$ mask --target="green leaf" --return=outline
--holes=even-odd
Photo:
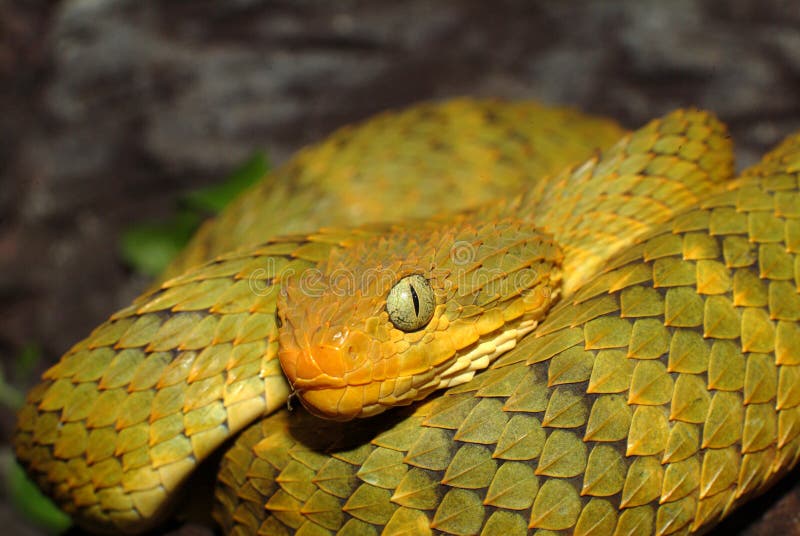
[[[264,176],[270,170],[266,156],[262,153],[257,153],[236,170],[220,184],[196,190],[185,195],[181,201],[183,207],[167,221],[161,223],[147,222],[131,226],[123,233],[120,243],[122,259],[137,272],[153,277],[161,273],[178,253],[185,247],[200,224],[209,215],[217,214],[233,199]]]
[[[42,356],[41,349],[36,343],[28,343],[23,346],[18,353],[14,361],[11,373],[11,382],[7,381],[5,371],[0,368],[0,404],[14,411],[18,410],[22,405],[24,401],[24,393],[14,385],[29,385],[32,375]]]
[[[15,361],[14,376],[18,381],[22,381],[30,379],[37,366],[41,362],[42,356],[42,348],[36,343],[31,342],[24,345],[19,352]]]
[[[270,166],[265,154],[258,152],[226,178],[222,183],[193,191],[184,196],[183,201],[188,208],[202,212],[215,214],[219,212],[237,196],[246,189],[254,184],[268,173]]]
[[[16,511],[44,530],[49,534],[59,534],[67,530],[71,524],[70,517],[56,507],[52,501],[40,492],[36,485],[28,478],[25,472],[8,451],[1,452],[3,470],[5,477],[5,484],[9,498]]]
[[[0,369],[0,404],[12,410],[16,410],[20,408],[24,401],[24,396],[22,392],[7,382],[2,369]]]
[[[183,249],[202,220],[201,215],[187,211],[181,211],[166,223],[143,223],[132,226],[125,231],[121,239],[121,253],[125,262],[138,272],[153,277],[162,272],[173,258]]]

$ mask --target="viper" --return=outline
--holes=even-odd
[[[630,134],[603,120],[529,104],[463,100],[421,106],[343,130],[299,155],[205,226],[160,282],[73,347],[28,395],[15,440],[17,455],[42,488],[80,523],[96,530],[138,532],[162,521],[194,467],[240,431],[219,468],[215,517],[228,533],[410,533],[489,534],[569,529],[578,534],[665,534],[705,530],[744,500],[770,484],[796,461],[800,388],[795,380],[800,335],[795,254],[799,242],[798,139],[793,137],[736,179],[729,137],[721,124],[707,112],[678,110]],[[308,409],[284,409],[288,398]]]

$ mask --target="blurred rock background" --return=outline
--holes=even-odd
[[[194,1],[80,0],[0,0],[0,354],[5,378],[22,391],[33,378],[19,371],[17,357],[32,347],[44,356],[36,366],[40,371],[115,309],[123,306],[147,284],[123,265],[118,254],[120,231],[131,223],[167,217],[180,193],[219,180],[255,150],[263,148],[277,165],[303,145],[320,139],[335,128],[387,108],[461,95],[538,99],[610,116],[631,128],[680,105],[712,109],[731,127],[741,168],[756,161],[762,152],[800,126],[800,6],[793,0],[753,0],[487,1],[265,0]],[[787,534],[800,530],[800,502],[786,483],[720,529],[719,534]],[[12,534],[37,534],[4,501],[0,506],[0,520]],[[0,436],[6,445],[14,423],[12,411],[0,411]]]

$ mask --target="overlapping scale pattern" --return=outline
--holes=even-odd
[[[44,374],[43,382],[32,391],[20,415],[16,444],[17,455],[40,485],[68,511],[88,525],[109,530],[140,524],[144,527],[157,522],[170,497],[193,469],[226,439],[259,416],[284,404],[289,391],[276,357],[278,346],[275,308],[281,274],[311,266],[339,240],[335,234],[311,236],[305,239],[272,241],[255,250],[221,257],[209,264],[163,284],[160,290],[138,299],[133,305],[116,313]]]
[[[606,268],[555,309],[540,328],[473,381],[382,422],[325,423],[300,412],[281,412],[249,428],[227,453],[218,478],[216,517],[231,534],[560,534],[686,534],[707,529],[737,505],[784,474],[800,456],[800,294],[800,134],[783,143],[728,191],[709,198],[613,258]]]
[[[332,245],[347,245],[353,241],[353,230],[314,232],[318,227],[387,219],[387,206],[393,219],[450,211],[517,189],[522,181],[552,173],[597,148],[609,146],[623,131],[613,122],[568,110],[547,108],[535,103],[464,100],[420,105],[401,112],[384,114],[358,126],[346,127],[318,145],[307,148],[228,207],[218,218],[206,224],[150,293],[118,313],[69,351],[30,393],[15,440],[17,456],[41,486],[83,525],[110,530],[142,531],[157,521],[183,477],[225,438],[262,413],[284,403],[288,391],[276,360],[275,305],[278,288],[271,283],[278,272],[299,271],[324,257]],[[268,237],[301,230],[311,234],[302,238],[272,241],[264,248],[253,246],[248,253],[227,254],[243,245],[263,244]],[[375,196],[363,198],[364,188],[378,185],[384,202],[374,207]],[[429,188],[420,194],[407,185],[429,180]],[[208,262],[201,270],[190,268]]]
[[[734,174],[730,140],[723,125],[707,112],[695,110],[677,110],[636,130],[596,157],[565,171],[549,180],[535,183],[526,195],[522,210],[536,215],[534,220],[552,233],[565,250],[564,273],[564,293],[569,294],[591,277],[617,252],[631,245],[656,224],[664,222],[705,199]]]
[[[250,421],[278,407],[286,399],[287,389],[274,357],[277,349],[275,312],[279,274],[302,271],[325,258],[332,247],[350,245],[366,236],[384,233],[391,227],[376,226],[344,231],[328,230],[302,238],[277,239],[251,251],[226,255],[171,281],[117,314],[67,354],[61,362],[45,374],[45,382],[32,392],[22,413],[17,443],[18,456],[40,484],[85,526],[138,532],[157,522],[187,474],[228,437]],[[692,203],[731,175],[730,145],[719,122],[703,112],[678,111],[624,139],[610,152],[564,172],[553,184],[572,192],[573,198],[545,189],[503,205],[504,211],[516,209],[549,226],[571,251],[570,262],[586,269],[566,275],[572,286],[617,249],[672,213]],[[540,421],[545,426],[568,426],[582,418],[575,394],[566,388],[557,390]],[[565,385],[591,368],[585,356],[574,355],[559,361],[551,376]],[[657,150],[683,173],[672,173],[667,166],[633,169],[631,162],[652,160],[657,140],[671,135],[676,141]],[[582,215],[603,215],[602,211],[584,210],[593,195],[595,202],[617,212],[605,214],[605,227],[587,227]],[[612,208],[625,202],[633,206],[665,205],[665,210],[635,214]],[[550,443],[546,458],[554,468],[563,465],[554,454],[563,444]],[[682,144],[699,144],[703,151],[682,154]],[[482,433],[476,417],[473,431],[462,430],[464,439]],[[654,146],[637,149],[641,136],[655,139]],[[301,477],[287,477],[287,485],[305,487]],[[565,206],[580,217],[563,219]],[[490,217],[497,206],[476,214]],[[485,405],[479,415],[492,413],[492,408]],[[454,483],[463,480],[457,472],[451,474]],[[599,314],[603,306],[581,314]],[[614,242],[607,230],[619,232]],[[622,180],[617,188],[608,185]]]
[[[280,234],[313,232],[323,226],[350,225],[407,218],[424,218],[474,207],[488,200],[515,194],[524,183],[559,172],[564,166],[587,159],[593,151],[609,148],[625,132],[612,120],[586,115],[572,109],[548,107],[529,101],[454,99],[449,101],[419,104],[400,111],[382,113],[361,124],[344,126],[319,143],[305,148],[244,195],[235,200],[219,217],[205,225],[162,277],[178,276],[189,268],[244,245],[261,243],[265,238]]]

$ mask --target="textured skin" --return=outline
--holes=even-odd
[[[204,225],[189,245],[164,273],[161,280],[184,273],[187,269],[225,253],[282,234],[309,233],[325,226],[338,226],[427,217],[474,207],[488,200],[516,193],[524,183],[559,172],[566,165],[586,159],[593,151],[609,147],[625,133],[611,120],[588,116],[569,109],[550,108],[531,102],[458,99],[439,103],[424,103],[399,112],[383,112],[362,125],[343,127],[318,144],[306,148],[225,209],[220,216]]]
[[[157,523],[168,513],[169,500],[186,476],[223,441],[257,417],[285,404],[288,388],[276,360],[278,346],[275,313],[277,273],[304,270],[325,259],[332,247],[346,247],[358,240],[387,229],[384,225],[360,230],[311,232],[319,225],[341,225],[348,220],[363,221],[368,217],[347,208],[366,184],[382,184],[377,193],[393,192],[392,217],[400,218],[458,208],[486,199],[487,177],[500,178],[498,194],[514,190],[526,179],[549,173],[614,142],[622,132],[613,122],[529,103],[460,100],[439,104],[424,104],[396,114],[383,114],[361,126],[342,129],[320,144],[306,149],[232,204],[220,217],[204,226],[181,257],[170,266],[161,283],[75,345],[29,394],[27,405],[21,410],[15,444],[16,455],[38,482],[78,523],[95,530],[140,532]],[[309,234],[264,242],[265,237],[303,229]],[[444,197],[435,186],[441,182],[446,190],[463,189],[459,198]],[[223,253],[247,243],[261,243],[240,254]],[[434,188],[412,191],[408,181],[426,183]],[[208,264],[195,269],[190,266],[208,260]],[[173,280],[166,277],[187,272]]]
[[[43,383],[32,391],[21,414],[16,444],[17,454],[42,487],[83,524],[101,530],[142,531],[165,514],[168,500],[193,468],[226,439],[253,420],[278,408],[285,400],[288,390],[277,363],[278,330],[274,314],[282,275],[323,263],[332,250],[345,250],[394,228],[390,226],[370,226],[346,231],[333,230],[272,240],[256,247],[225,255],[170,281],[118,313],[65,355],[61,362],[46,373]],[[625,138],[614,148],[501,205],[503,216],[511,209],[527,213],[535,224],[552,233],[565,252],[564,293],[568,295],[620,250],[654,225],[695,204],[732,173],[730,146],[720,125],[705,113],[677,112]],[[312,483],[288,477],[306,487]],[[221,492],[222,501],[236,501]]]
[[[320,266],[321,273],[330,276],[309,286],[307,277],[293,277],[285,282],[277,304],[281,323],[279,360],[293,391],[306,407],[322,417],[339,420],[372,416],[394,406],[407,404],[424,398],[434,390],[469,381],[477,370],[485,369],[493,357],[512,346],[541,320],[559,293],[561,253],[552,236],[539,233],[531,222],[516,218],[485,217],[484,211],[466,213],[427,230],[414,223],[409,228],[363,241],[353,247],[339,250]],[[391,324],[385,298],[396,281],[411,274],[421,274],[437,297],[432,319],[421,329],[405,333]]]
[[[287,328],[282,334],[280,359],[283,369],[301,402],[317,415],[338,420],[374,415],[389,407],[421,399],[434,389],[466,382],[502,350],[507,351],[542,318],[554,296],[563,292],[568,295],[618,251],[631,243],[649,229],[699,201],[732,174],[731,150],[721,125],[705,113],[677,111],[625,137],[599,157],[595,157],[508,200],[498,200],[431,231],[412,228],[412,232],[377,237],[337,255],[321,267],[324,274],[348,274],[357,287],[344,295],[337,287],[314,296],[294,284],[287,285],[287,299],[279,302],[280,316]],[[389,323],[383,299],[393,282],[410,273],[422,273],[442,294],[435,318],[423,329],[406,335]],[[563,261],[550,244],[527,221],[552,233],[555,243],[564,250]],[[487,277],[496,279],[497,285],[481,286]],[[391,274],[375,281],[374,273]],[[487,348],[475,357],[475,348]],[[555,269],[563,263],[563,274]]]
[[[732,189],[702,201],[612,259],[601,272],[555,308],[537,330],[472,381],[379,425],[362,422],[324,425],[303,413],[280,412],[248,428],[227,453],[218,477],[216,517],[231,534],[508,534],[682,534],[705,531],[744,500],[762,491],[794,465],[800,455],[800,147],[800,133],[787,140],[741,178]]]

